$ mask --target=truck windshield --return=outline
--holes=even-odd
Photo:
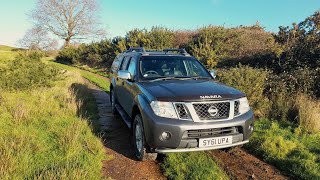
[[[139,68],[142,79],[148,79],[167,78],[165,79],[172,78],[211,78],[211,77],[207,70],[194,58],[190,57],[168,56],[142,56],[140,60]]]

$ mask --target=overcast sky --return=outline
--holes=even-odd
[[[172,29],[194,29],[208,25],[222,25],[226,27],[230,27],[242,25],[252,25],[259,21],[262,26],[268,31],[276,32],[279,26],[286,26],[290,25],[294,22],[299,22],[303,20],[308,16],[313,14],[315,11],[320,10],[320,0],[226,0],[163,0],[159,1],[143,0],[98,0],[102,6],[101,11],[101,20],[108,33],[108,37],[120,36],[124,36],[127,31],[136,28],[149,28],[155,25],[165,26]],[[32,23],[26,15],[35,6],[36,0],[0,0],[0,44],[15,46],[16,41],[22,37],[27,29],[32,27]]]

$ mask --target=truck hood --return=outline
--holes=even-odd
[[[166,81],[147,82],[143,82],[139,84],[157,100],[162,101],[194,101],[217,100],[223,100],[240,98],[245,96],[245,94],[235,89],[213,80],[164,80]]]

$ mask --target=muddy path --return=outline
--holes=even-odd
[[[101,130],[103,134],[103,139],[107,155],[112,157],[112,159],[107,161],[103,162],[103,166],[102,173],[104,177],[109,177],[116,180],[119,179],[133,180],[140,179],[166,179],[161,173],[159,165],[157,161],[147,161],[141,162],[135,160],[133,152],[133,147],[131,141],[131,132],[119,116],[115,116],[111,113],[110,100],[109,95],[105,92],[94,86],[90,88],[92,88],[92,92],[96,100],[99,112],[100,117],[99,122],[101,126]]]
[[[216,159],[217,159],[219,164],[227,173],[231,179],[237,179],[241,180],[246,179],[268,179],[285,180],[289,178],[281,174],[279,170],[254,156],[249,153],[243,149],[237,147],[228,151],[216,150],[207,152]]]

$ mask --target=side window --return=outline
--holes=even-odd
[[[111,69],[113,73],[114,71],[114,73],[119,70],[121,63],[123,59],[123,56],[119,55],[115,58],[115,59],[113,63]]]
[[[136,71],[136,60],[133,58],[132,57],[129,65],[128,70],[133,77],[135,77]]]
[[[128,61],[132,58],[129,56],[125,57],[125,59],[123,61],[122,66],[121,64],[121,69],[119,70],[127,70],[128,66],[128,65],[130,61]]]

